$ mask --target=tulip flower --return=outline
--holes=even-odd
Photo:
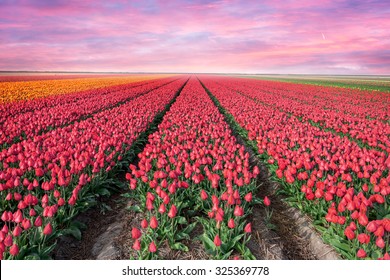
[[[158,250],[157,249],[156,246],[154,242],[151,242],[149,245],[149,252],[154,253]]]
[[[46,235],[50,235],[52,232],[52,227],[50,222],[44,227],[43,234]]]
[[[15,256],[19,254],[19,248],[17,244],[13,244],[10,249],[10,254],[13,256]]]
[[[236,206],[234,212],[234,214],[236,217],[243,216],[244,213],[243,208],[237,205]]]
[[[367,256],[365,250],[361,249],[360,248],[357,252],[357,257],[360,258],[365,258]]]
[[[144,229],[148,227],[148,223],[146,219],[143,219],[141,223],[141,227]]]
[[[168,213],[168,217],[173,218],[175,217],[177,213],[177,209],[175,205],[172,205]]]
[[[264,201],[263,201],[265,206],[268,206],[266,207],[270,206],[271,202],[269,198],[266,196],[264,197]]]
[[[132,229],[132,239],[137,239],[141,237],[141,233],[140,230],[134,227]]]
[[[235,225],[234,219],[230,218],[232,219],[229,219],[228,223],[228,227],[232,229],[236,226]]]
[[[158,211],[158,212],[162,214],[166,212],[166,209],[165,204],[162,203],[159,208]]]
[[[207,193],[202,189],[200,195],[202,200],[206,200],[208,197]]]
[[[249,223],[245,226],[244,231],[246,233],[251,233],[252,231],[251,227],[251,223]]]
[[[155,216],[153,216],[150,221],[150,226],[152,229],[156,229],[158,226],[158,222]]]
[[[42,218],[39,216],[38,216],[35,221],[34,224],[35,227],[39,227],[42,226]]]
[[[132,247],[134,250],[139,251],[141,248],[141,243],[139,239],[135,240],[135,241]]]
[[[376,245],[380,248],[382,249],[386,246],[384,241],[382,237],[378,237],[376,240]]]
[[[220,245],[221,247],[221,240],[219,236],[220,235],[216,235],[214,239],[214,242],[215,246],[219,247]]]
[[[22,232],[22,228],[20,226],[16,226],[13,231],[13,236],[16,237],[20,236],[20,235]]]
[[[251,192],[247,194],[246,194],[244,198],[246,200],[244,201],[251,202],[252,200],[252,193]]]

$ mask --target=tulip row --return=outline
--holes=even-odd
[[[155,79],[151,80],[141,81],[124,84],[107,86],[103,86],[99,88],[86,90],[80,90],[66,94],[45,96],[44,98],[35,99],[8,103],[0,104],[0,124],[2,124],[10,117],[17,117],[17,115],[25,113],[32,112],[57,106],[61,105],[70,104],[81,100],[88,99],[96,95],[100,95],[103,96],[112,92],[118,92],[122,91],[126,89],[134,88],[146,85],[150,85],[154,84],[157,86],[160,82],[167,81],[171,80],[171,76],[167,78]]]
[[[134,75],[130,76],[107,77],[97,78],[68,79],[60,80],[28,81],[20,82],[6,82],[0,83],[0,104],[18,101],[27,100],[62,94],[70,93],[78,91],[88,90],[117,85],[159,78],[167,77],[167,75]]]
[[[374,119],[386,122],[389,120],[390,116],[388,109],[390,98],[387,92],[376,92],[318,86],[295,84],[271,81],[245,80],[245,84],[240,89],[246,89],[250,91],[261,92],[266,95],[273,96],[276,94],[281,98],[290,98],[302,103],[308,104],[322,108],[323,106],[327,110],[342,112],[356,117]],[[242,84],[242,80],[238,79],[229,79],[230,85],[237,85]]]
[[[94,114],[103,110],[107,110],[130,99],[179,79],[175,78],[161,79],[154,82],[144,82],[136,86],[132,84],[117,86],[113,88],[106,88],[103,90],[97,90],[89,91],[88,94],[76,95],[78,94],[62,95],[61,102],[56,100],[55,104],[23,113],[16,114],[6,117],[0,129],[0,146],[9,146],[9,144],[17,142],[23,139],[27,139],[52,129],[69,124],[82,118],[90,117]],[[26,106],[31,108],[31,105]]]
[[[330,88],[326,91],[322,89],[325,92],[318,91],[313,94],[309,94],[304,92],[306,86],[302,85],[302,89],[294,84],[289,84],[272,82],[272,85],[276,84],[276,89],[269,88],[265,90],[262,82],[255,86],[251,86],[247,83],[238,83],[242,80],[219,79],[223,85],[239,91],[243,94],[263,103],[282,110],[288,113],[293,114],[302,121],[307,121],[327,129],[330,129],[336,132],[347,135],[371,147],[378,147],[382,150],[390,152],[390,123],[387,122],[390,118],[388,107],[390,106],[390,100],[389,95],[380,97],[366,96],[360,98],[358,104],[351,104],[353,96],[352,94],[340,97],[334,88]],[[373,111],[378,119],[371,119]]]
[[[347,258],[389,258],[390,214],[390,173],[390,157],[383,152],[372,150],[363,149],[347,138],[338,136],[301,121],[293,115],[282,112],[275,108],[260,103],[238,93],[223,85],[224,81],[202,77],[202,82],[226,110],[247,136],[247,142],[255,144],[258,153],[273,174],[273,178],[281,183],[284,187],[284,191],[295,205],[312,216],[319,228],[323,233],[323,237]],[[247,80],[241,80],[244,85]]]
[[[100,112],[85,120],[77,121],[72,124],[17,143],[0,152],[0,211],[1,215],[0,246],[0,258],[46,258],[55,245],[52,240],[59,235],[67,233],[80,237],[80,232],[76,225],[66,228],[70,221],[80,210],[92,205],[96,196],[109,194],[108,190],[101,185],[106,183],[107,173],[120,164],[126,154],[131,151],[131,146],[140,134],[146,130],[156,115],[163,111],[167,105],[174,97],[184,84],[187,79],[181,79],[168,84],[112,109]]]
[[[191,78],[175,102],[165,116],[157,131],[149,136],[149,140],[143,151],[138,155],[139,159],[138,167],[130,164],[130,172],[126,174],[131,190],[139,204],[134,208],[145,214],[145,219],[132,230],[134,258],[142,259],[159,258],[159,247],[168,245],[174,250],[189,250],[182,241],[189,238],[198,221],[203,227],[203,234],[198,237],[203,243],[207,252],[215,259],[225,259],[233,257],[254,258],[246,245],[250,237],[251,225],[246,218],[250,213],[255,199],[252,194],[256,189],[256,178],[259,173],[258,167],[250,168],[249,156],[242,145],[238,144],[229,127],[197,79]]]
[[[0,74],[0,82],[6,82],[29,81],[33,81],[54,80],[72,79],[91,78],[96,78],[119,77],[130,76],[127,74],[67,74],[63,73],[59,74],[50,74],[47,73],[43,74],[28,74],[24,75],[14,74]],[[137,75],[141,77],[139,78],[145,77],[145,75]]]

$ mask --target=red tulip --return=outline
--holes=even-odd
[[[269,205],[270,207],[271,202],[269,198],[266,196],[264,198],[264,205],[268,207]]]
[[[22,222],[22,227],[26,230],[30,228],[31,226],[31,222],[30,220],[25,218]]]
[[[141,227],[145,229],[146,228],[148,227],[148,223],[146,219],[143,219],[141,223]]]
[[[368,223],[367,228],[368,231],[373,233],[374,232],[376,231],[378,227],[376,222],[374,221],[372,221]]]
[[[135,240],[135,241],[132,247],[133,249],[139,251],[141,248],[141,243],[139,239]]]
[[[365,258],[367,256],[365,250],[361,249],[359,249],[357,253],[357,257],[360,258]]]
[[[140,230],[134,227],[132,229],[132,237],[133,239],[137,239],[141,237],[141,233]]]
[[[385,247],[385,243],[382,237],[378,237],[376,240],[376,244],[379,248],[383,249]]]
[[[252,200],[252,193],[251,192],[247,194],[246,194],[244,198],[247,202],[251,202]]]
[[[17,244],[13,244],[10,249],[10,254],[13,256],[15,256],[19,254],[19,249]]]
[[[201,193],[200,195],[202,200],[206,200],[208,197],[207,192],[206,194],[206,190],[205,192],[202,188]]]
[[[358,235],[358,239],[360,243],[364,244],[368,244],[370,241],[370,236],[364,233],[362,233]]]
[[[43,234],[46,235],[50,235],[52,232],[52,227],[50,222],[44,227]]]
[[[154,242],[151,242],[149,246],[149,252],[154,253],[158,250],[157,249],[156,246]]]
[[[229,219],[228,223],[228,227],[232,229],[236,226],[235,225],[234,219],[230,218],[232,219]]]
[[[251,223],[249,223],[245,226],[244,231],[246,233],[251,233],[252,231],[251,227]]]
[[[348,226],[344,231],[345,236],[350,240],[351,240],[355,238],[355,234]]]
[[[175,205],[172,205],[168,213],[168,217],[173,218],[175,217],[177,213],[177,209]]]
[[[215,246],[219,247],[220,245],[221,247],[221,240],[219,236],[220,235],[216,235],[214,239],[214,242]]]
[[[358,220],[359,224],[363,225],[361,226],[366,226],[368,223],[368,219],[366,215],[364,214],[360,214]]]
[[[4,240],[4,245],[8,247],[10,247],[13,243],[13,239],[11,235],[9,233],[9,236],[8,234]]]
[[[234,214],[236,217],[241,216],[243,216],[244,213],[243,208],[237,205],[236,206],[234,212]]]
[[[158,212],[162,214],[166,212],[166,209],[165,204],[162,203],[159,208],[158,211]]]
[[[13,231],[13,236],[16,237],[20,236],[20,235],[22,232],[22,228],[20,226],[16,226]]]
[[[21,211],[20,210],[19,208],[14,214],[13,217],[14,222],[17,223],[21,223],[23,219],[23,215]]]
[[[153,216],[150,221],[150,226],[152,229],[156,229],[158,226],[158,222],[155,216]]]
[[[42,218],[39,216],[38,216],[35,221],[34,224],[35,227],[39,227],[42,226]]]

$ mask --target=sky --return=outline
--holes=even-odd
[[[0,70],[65,71],[191,72],[253,73],[296,74],[362,74],[379,75],[390,74],[390,5],[389,1],[317,0],[292,1],[288,0],[260,1],[170,1],[148,0],[141,1],[39,0],[34,1],[20,0],[0,0]]]

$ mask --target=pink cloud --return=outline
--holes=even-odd
[[[389,74],[390,56],[390,9],[381,1],[268,1],[261,4],[257,1],[170,1],[154,0],[140,2],[116,1],[37,1],[0,1],[0,19],[0,70],[130,71],[150,71],[279,73]]]

